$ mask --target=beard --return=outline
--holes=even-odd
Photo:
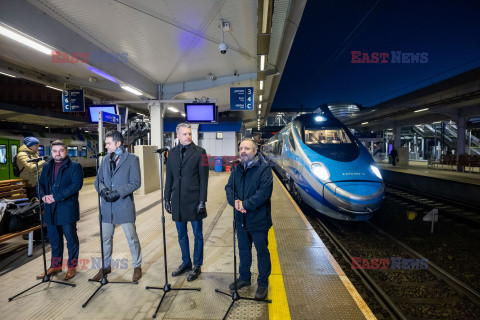
[[[56,156],[55,158],[54,156],[54,161],[58,163],[59,163],[63,162],[66,158],[66,156],[64,157]]]

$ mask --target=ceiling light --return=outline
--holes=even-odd
[[[184,118],[186,116],[185,113],[181,113],[181,114]]]
[[[423,108],[425,109],[420,109],[413,112],[417,113],[415,112],[420,112],[429,110],[429,108]]]
[[[130,86],[126,85],[121,85],[121,88],[132,93],[136,95],[142,95],[142,92]]]
[[[115,83],[118,83],[115,78],[108,74],[102,71],[91,66],[89,66],[89,70],[94,73],[102,77]]]
[[[168,107],[167,109],[174,112],[179,112],[179,110],[177,108],[173,107]]]
[[[0,34],[1,34],[12,39],[30,47],[50,56],[52,52],[52,49],[44,45],[37,42],[35,42],[39,40],[34,41],[29,38],[25,36],[19,31],[14,31],[6,28],[2,26],[0,26]]]
[[[263,11],[263,18],[262,29],[262,33],[267,33],[268,15],[268,9],[269,1],[265,0],[264,0]]]
[[[259,101],[262,101],[263,99],[263,95],[260,95],[259,97]]]
[[[365,122],[361,123],[361,125],[369,124],[367,123],[369,122]]]
[[[48,85],[45,87],[56,90],[61,91],[62,92],[67,90],[60,89],[55,87],[49,86]]]
[[[261,113],[260,109],[258,112],[259,116]]]
[[[0,74],[11,77],[16,78],[16,76],[1,72],[0,73]]]
[[[261,55],[260,60],[261,61],[260,66],[260,70],[263,71],[265,70],[265,55]]]
[[[259,104],[259,109],[261,109],[262,105],[263,104]]]
[[[263,90],[264,81],[262,80],[261,79],[259,87],[261,89],[259,90]]]

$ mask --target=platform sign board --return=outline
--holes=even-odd
[[[254,110],[254,87],[230,87],[230,111],[241,111]]]
[[[84,94],[83,90],[69,90],[67,91],[63,91],[62,94],[62,98],[63,112],[85,112],[85,107]]]
[[[120,116],[116,114],[106,113],[108,112],[102,112],[102,121],[105,122],[115,124],[120,124]]]
[[[70,100],[71,110],[73,112],[85,112],[85,108],[84,91],[82,90],[69,90],[68,92]]]

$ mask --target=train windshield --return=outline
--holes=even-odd
[[[310,146],[314,145],[319,146],[327,145],[344,144],[348,144],[352,143],[348,136],[345,132],[343,128],[333,128],[331,129],[305,129],[305,144]]]

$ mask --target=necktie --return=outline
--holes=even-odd
[[[182,163],[184,159],[184,155],[186,151],[186,147],[183,147],[181,150],[181,159]]]

